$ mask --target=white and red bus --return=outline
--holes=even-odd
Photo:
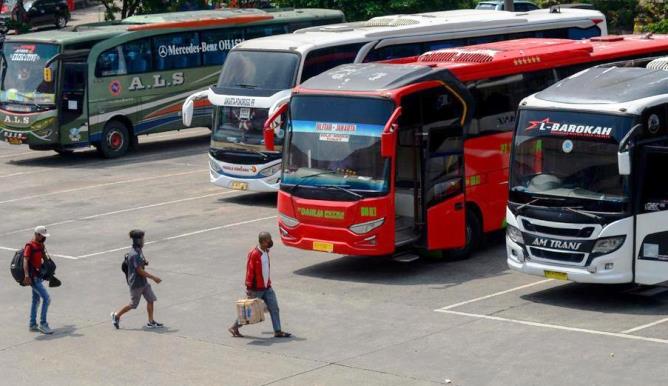
[[[652,38],[609,36],[582,41],[558,39],[524,39],[428,52],[412,65],[370,63],[343,65],[313,78],[295,89],[287,108],[289,117],[278,203],[280,235],[286,245],[304,249],[354,255],[389,255],[406,248],[431,251],[454,250],[463,256],[476,247],[485,233],[505,227],[505,211],[508,195],[508,167],[517,106],[523,98],[594,64],[662,54],[668,52],[668,36]],[[282,111],[278,110],[267,122],[267,128]],[[268,129],[265,139],[271,147],[272,132]]]

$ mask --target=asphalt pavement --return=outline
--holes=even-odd
[[[484,249],[465,261],[401,263],[379,258],[341,256],[286,248],[277,238],[275,195],[224,190],[208,183],[208,129],[196,129],[141,137],[140,150],[120,159],[104,160],[88,149],[68,157],[0,143],[0,258],[7,268],[0,281],[0,373],[6,385],[91,385],[95,384],[188,385],[554,385],[664,385],[668,373],[663,360],[668,353],[668,293],[664,288],[639,290],[626,286],[580,285],[518,274],[507,270],[502,235],[492,235]],[[261,230],[271,231],[277,239],[272,254],[272,281],[278,297],[284,329],[294,334],[292,339],[273,339],[270,321],[242,328],[245,338],[233,339],[226,330],[234,319],[234,301],[242,296],[246,255]],[[51,235],[46,246],[58,264],[57,276],[63,281],[62,287],[50,289],[52,300],[48,319],[56,334],[49,336],[27,331],[31,291],[14,283],[7,269],[14,251],[30,239],[34,225],[46,224]],[[157,286],[156,319],[168,326],[160,330],[146,330],[145,303],[122,319],[120,331],[113,328],[108,314],[130,301],[120,265],[130,242],[126,233],[134,227],[147,231],[146,257],[150,260],[149,270],[165,280]]]

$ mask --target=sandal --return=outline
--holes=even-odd
[[[279,338],[288,338],[292,336],[291,334],[286,332],[281,331],[274,333],[274,337]]]
[[[238,328],[230,327],[228,330],[233,337],[238,338],[245,337],[240,333]]]

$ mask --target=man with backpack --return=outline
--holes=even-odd
[[[273,242],[271,236],[268,232],[261,232],[258,237],[258,245],[249,252],[247,258],[247,266],[245,283],[247,296],[249,299],[256,298],[262,299],[266,304],[271,317],[275,338],[288,338],[292,334],[282,331],[278,304],[276,295],[271,286],[270,273],[270,266],[269,251],[273,246]],[[233,337],[243,337],[239,330],[240,326],[238,319],[228,330]]]
[[[123,265],[123,270],[126,274],[127,283],[130,289],[130,303],[119,310],[111,313],[112,324],[118,330],[120,326],[120,318],[129,311],[137,308],[141,297],[143,296],[147,303],[148,322],[145,328],[162,328],[163,324],[156,322],[154,318],[154,303],[157,299],[148,281],[149,278],[158,284],[163,280],[158,277],[146,271],[145,268],[148,263],[143,254],[144,238],[145,232],[141,230],[133,230],[129,232],[129,236],[132,240],[132,246],[130,251],[125,257],[125,261]]]
[[[32,287],[32,300],[29,327],[30,331],[38,331],[44,334],[51,334],[54,332],[50,328],[47,321],[47,314],[50,303],[50,297],[44,285],[44,280],[40,271],[44,262],[48,259],[45,248],[45,242],[49,235],[45,226],[37,226],[34,230],[34,238],[24,247],[23,254],[23,266],[24,274],[23,285]],[[37,323],[37,310],[41,301],[42,302],[39,326]]]

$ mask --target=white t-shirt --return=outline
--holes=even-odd
[[[267,287],[269,279],[270,273],[269,257],[267,252],[260,249],[262,252],[261,260],[262,266],[262,274],[265,288]]]

